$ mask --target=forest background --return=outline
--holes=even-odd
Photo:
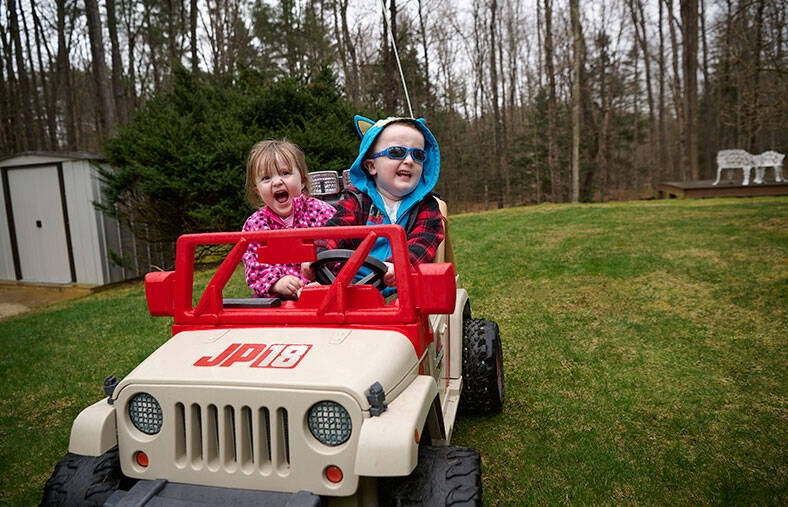
[[[716,168],[714,157],[719,149],[740,148],[753,152],[788,149],[788,9],[782,0],[613,0],[604,2],[537,0],[261,0],[4,0],[0,24],[0,157],[32,150],[101,152],[120,169],[107,177],[107,209],[159,230],[165,240],[183,232],[239,228],[249,209],[242,209],[245,156],[253,142],[269,136],[287,136],[303,147],[311,170],[346,168],[355,156],[357,141],[351,119],[356,112],[375,118],[409,114],[387,30],[396,41],[415,116],[425,117],[441,144],[442,172],[437,191],[458,211],[546,202],[619,200],[653,197],[658,181],[710,179]]]

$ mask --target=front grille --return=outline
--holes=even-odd
[[[205,469],[216,471],[222,468],[229,472],[239,470],[249,474],[256,470],[264,475],[271,474],[274,470],[280,475],[286,475],[291,468],[288,414],[286,408],[257,407],[190,403],[178,402],[175,406],[175,464],[180,468]]]
[[[327,400],[342,404],[351,415],[353,428],[360,428],[363,417],[356,400],[345,393],[271,388],[254,388],[239,386],[173,385],[155,385],[142,383],[122,389],[115,406],[127,407],[133,397],[142,391],[158,399],[162,409],[163,422],[161,431],[154,435],[146,434],[135,427],[130,418],[127,408],[118,412],[118,441],[122,470],[129,477],[144,479],[162,478],[171,482],[272,491],[295,491],[302,489],[327,495],[342,496],[352,495],[358,485],[358,476],[353,473],[358,432],[354,432],[348,442],[335,448],[322,445],[312,435],[306,425],[306,414],[315,403]],[[340,485],[328,483],[323,470],[330,465],[338,466],[346,473]],[[149,466],[141,467],[134,457],[142,451],[149,457]]]

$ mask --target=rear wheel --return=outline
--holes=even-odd
[[[425,506],[429,507],[448,506],[481,506],[482,489],[480,457],[478,451],[469,448],[421,446],[419,450],[419,458],[418,465],[410,475],[405,477],[381,478],[379,484],[379,501],[381,506]]]
[[[43,498],[41,504],[45,506],[100,506],[119,488],[123,477],[120,466],[117,446],[100,456],[86,456],[68,453],[57,463],[53,474],[45,485]]]
[[[459,410],[463,413],[479,413],[488,414],[500,412],[503,405],[505,389],[503,366],[502,348],[497,323],[484,319],[466,318],[463,322],[463,364],[462,368],[463,384],[459,406]]]

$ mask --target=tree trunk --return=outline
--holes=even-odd
[[[345,79],[345,87],[348,97],[352,101],[354,101],[350,83],[351,78],[347,53],[345,46],[346,42],[341,31],[339,24],[339,17],[337,5],[339,0],[331,0],[334,25],[334,36],[336,40],[338,57],[339,56],[343,74]]]
[[[137,85],[136,59],[137,51],[138,28],[135,24],[134,19],[129,12],[124,12],[124,26],[126,34],[127,44],[127,65],[126,77],[127,81],[126,90],[126,105],[130,116],[135,109],[137,104],[137,97],[136,93]]]
[[[688,175],[688,164],[686,146],[686,129],[685,114],[682,97],[683,97],[679,70],[678,40],[676,36],[675,23],[676,23],[673,11],[673,0],[662,0],[666,2],[668,23],[669,23],[672,52],[673,80],[673,98],[676,111],[676,120],[679,127],[678,145],[678,173],[681,180],[686,182]]]
[[[175,29],[177,18],[174,6],[174,0],[166,0],[167,16],[167,39],[168,67],[170,71],[174,68],[178,61],[177,54],[177,44],[176,29]]]
[[[198,53],[197,49],[198,45],[197,34],[197,0],[190,0],[190,39],[191,61],[191,68],[193,73],[196,74],[199,68]]]
[[[687,152],[686,157],[689,163],[690,174],[693,180],[699,180],[698,151],[697,110],[698,98],[697,84],[698,36],[698,0],[681,0],[681,10],[683,45],[682,57],[685,89],[684,93],[686,146]]]
[[[548,81],[548,164],[551,181],[551,196],[553,202],[563,202],[563,192],[561,184],[561,177],[557,157],[558,156],[556,115],[557,111],[556,85],[555,72],[553,60],[552,19],[552,0],[543,0],[545,21],[545,33],[544,37],[545,53],[545,65]]]
[[[33,119],[31,112],[30,101],[30,87],[24,62],[16,9],[16,0],[7,0],[10,30],[10,41],[9,48],[13,47],[13,52],[15,57],[19,87],[17,96],[18,102],[18,106],[21,110],[22,123],[25,134],[23,149],[28,150],[33,149],[37,149],[37,142],[34,134]]]
[[[634,73],[633,100],[633,110],[634,110],[632,127],[633,135],[633,149],[629,157],[631,162],[629,165],[630,174],[619,178],[617,187],[620,196],[623,185],[627,184],[634,188],[636,193],[639,191],[638,158],[638,151],[640,135],[640,112],[639,108],[640,102],[640,89],[639,85],[640,81],[639,72],[639,48],[636,40],[632,47]]]
[[[358,101],[360,97],[359,72],[359,67],[356,55],[356,51],[354,42],[351,37],[347,21],[348,0],[340,0],[340,19],[342,27],[342,32],[345,42],[345,47],[348,53],[350,61],[349,62],[351,77],[350,81],[349,94],[352,100]]]
[[[51,52],[39,17],[37,11],[35,0],[31,0],[31,8],[34,24],[34,30],[39,68],[41,73],[42,89],[46,113],[46,120],[48,135],[48,141],[45,146],[50,150],[54,151],[58,149],[57,131],[56,102],[55,91],[54,66],[52,60]],[[48,59],[47,66],[45,67],[41,51],[42,47],[46,50]],[[51,86],[47,86],[47,79],[43,78],[47,75]],[[49,70],[47,73],[43,72],[45,68]]]
[[[703,56],[702,57],[702,72],[704,83],[704,89],[708,91],[709,85],[709,75],[708,52],[705,17],[706,18],[705,0],[700,0],[700,32]]]
[[[425,101],[428,105],[428,111],[432,111],[431,90],[431,82],[429,70],[429,57],[424,18],[422,6],[424,0],[418,0],[418,13],[420,32],[424,61],[424,74],[425,80],[424,84],[425,92]]]
[[[572,138],[572,203],[579,203],[579,159],[580,137],[581,105],[581,99],[580,95],[581,85],[581,69],[582,47],[583,42],[582,37],[582,31],[579,14],[579,0],[570,0],[570,9],[571,25],[573,37],[573,61],[574,75],[572,97],[572,125],[573,129]]]
[[[607,43],[601,49],[599,69],[601,118],[599,122],[600,126],[599,139],[598,160],[598,164],[600,172],[600,202],[604,202],[609,194],[611,182],[610,151],[610,143],[609,128],[612,106],[612,102],[609,98],[608,89],[608,69],[609,59],[607,51]]]
[[[44,119],[45,115],[40,100],[39,88],[36,76],[35,66],[35,62],[32,55],[32,45],[30,42],[29,32],[25,15],[20,2],[19,9],[19,15],[22,20],[22,24],[25,37],[27,59],[29,63],[31,83],[31,96],[34,116],[33,123],[36,147],[40,148],[44,148],[46,144],[46,137],[44,131]],[[42,91],[46,86],[43,74],[43,68],[39,68],[38,78],[41,82]]]
[[[74,109],[75,105],[72,99],[72,84],[69,59],[69,47],[67,46],[65,29],[66,23],[66,0],[57,0],[57,30],[58,42],[57,65],[57,74],[56,81],[58,84],[55,95],[57,100],[62,100],[65,112],[66,149],[70,151],[77,151],[77,146],[76,117]]]
[[[493,111],[493,128],[494,140],[493,163],[493,176],[494,180],[497,184],[494,190],[496,196],[498,208],[503,208],[504,204],[503,199],[503,193],[501,187],[502,180],[501,161],[501,127],[500,110],[498,92],[498,77],[496,59],[496,50],[497,46],[496,39],[496,28],[497,0],[490,0],[490,84],[492,95],[491,99]]]
[[[659,156],[658,154],[660,177],[664,177],[668,173],[667,168],[668,163],[666,126],[665,115],[665,78],[666,70],[664,54],[663,10],[663,2],[659,1],[659,17],[658,21],[659,39],[659,56],[658,60],[659,72],[658,123],[658,138]]]
[[[87,17],[91,51],[93,74],[96,90],[99,101],[99,124],[101,137],[110,137],[114,134],[115,122],[114,111],[111,99],[107,75],[102,32],[97,0],[85,0],[86,15]]]
[[[765,5],[764,0],[759,0],[756,8],[755,31],[755,46],[753,52],[753,61],[751,77],[753,97],[750,112],[751,116],[748,149],[752,152],[757,152],[762,151],[759,142],[759,132],[761,128],[760,113],[760,85],[761,55],[763,47],[763,16]]]
[[[499,156],[502,180],[504,182],[503,195],[499,197],[499,206],[502,207],[504,202],[511,203],[511,184],[508,164],[504,155],[504,147],[509,146],[507,122],[506,91],[506,73],[504,72],[503,55],[503,42],[501,39],[501,25],[500,21],[494,25],[497,35],[498,72],[500,77],[501,85],[500,89],[499,114],[499,119],[498,126],[500,133],[498,137],[499,141]]]
[[[8,80],[5,79],[4,61],[10,62],[10,51],[8,48],[4,27],[0,24],[0,50],[2,50],[2,55],[0,55],[0,141],[2,145],[0,148],[4,153],[12,153],[17,151],[15,134],[19,130],[14,128],[14,120],[12,112],[14,108],[15,96],[14,89],[13,74],[10,74]],[[9,72],[11,72],[11,66],[9,62]]]
[[[389,12],[382,11],[383,23],[383,30],[382,34],[384,65],[383,73],[385,80],[384,91],[383,95],[384,101],[384,106],[388,114],[394,114],[396,111],[397,100],[396,99],[396,91],[398,87],[396,78],[397,72],[396,64],[392,43],[392,39],[396,42],[396,15],[397,9],[395,0],[389,0]]]
[[[112,83],[112,90],[114,98],[118,121],[122,124],[126,122],[126,106],[124,86],[122,72],[122,65],[117,30],[117,26],[115,6],[115,0],[106,0],[107,25],[111,46],[112,75],[111,79]]]
[[[636,38],[640,46],[643,57],[647,96],[647,102],[649,113],[649,148],[648,173],[649,184],[653,193],[656,186],[656,172],[654,169],[658,157],[657,153],[658,147],[656,130],[655,109],[652,85],[650,58],[644,11],[642,0],[629,0],[629,7],[635,30]]]

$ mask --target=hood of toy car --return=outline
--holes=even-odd
[[[403,380],[417,374],[418,357],[412,344],[406,336],[396,331],[336,328],[277,327],[187,331],[179,333],[165,343],[122,380],[115,392],[116,398],[125,386],[133,384],[172,384],[238,387],[267,387],[279,389],[309,390],[313,389],[342,391],[356,398],[363,410],[370,408],[365,393],[374,382],[380,382],[387,394],[396,394]]]

